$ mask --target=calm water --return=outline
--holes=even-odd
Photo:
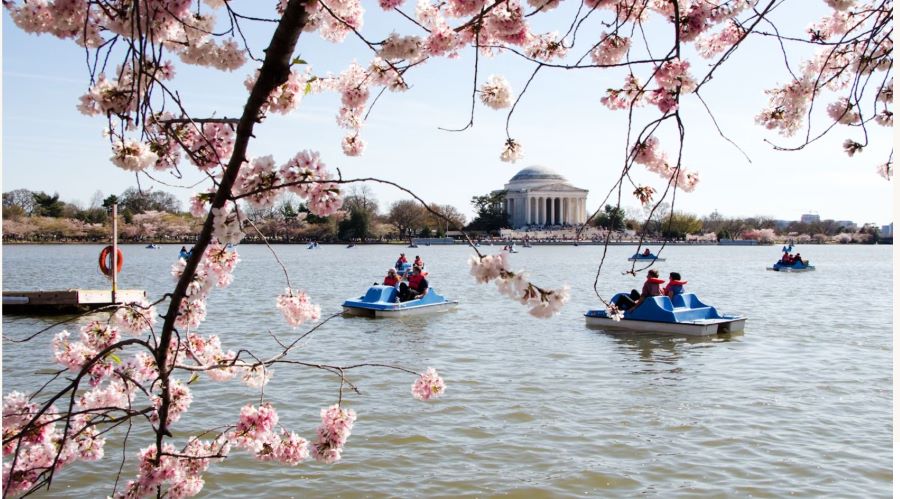
[[[721,311],[749,315],[744,335],[706,340],[651,336],[630,337],[586,329],[582,313],[599,305],[591,290],[602,247],[533,247],[511,256],[513,269],[527,269],[536,283],[547,286],[570,285],[574,296],[561,315],[548,320],[532,319],[523,307],[468,276],[467,248],[434,246],[407,250],[424,258],[433,288],[461,303],[456,312],[400,320],[337,317],[313,335],[294,359],[343,365],[371,362],[438,369],[449,386],[443,398],[426,404],[412,399],[408,391],[414,377],[378,368],[350,373],[363,394],[347,394],[344,402],[359,414],[341,462],[336,465],[302,464],[295,468],[253,461],[240,451],[205,474],[204,497],[374,496],[653,497],[781,497],[785,496],[890,497],[892,489],[892,259],[890,246],[804,246],[797,248],[818,267],[814,273],[785,274],[764,271],[779,255],[779,247],[668,247],[659,270],[680,272],[694,293]],[[214,293],[201,334],[219,334],[226,349],[250,348],[261,356],[278,349],[268,333],[287,339],[295,337],[274,306],[275,296],[285,287],[284,276],[264,246],[239,246],[241,257],[233,287]],[[295,288],[307,289],[326,315],[379,279],[403,249],[395,246],[325,246],[313,252],[300,245],[276,247]],[[95,264],[101,246],[7,246],[3,247],[3,290],[104,286]],[[338,384],[320,371],[280,365],[266,391],[285,426],[313,440],[321,408],[336,401]],[[258,400],[258,393],[238,382],[216,383],[204,378],[193,386],[195,404],[175,429],[183,436],[236,421],[240,406]],[[169,272],[180,245],[154,250],[125,245],[122,287],[147,289],[154,297],[173,288]],[[66,468],[47,497],[98,497],[113,493],[108,479],[116,472],[121,450],[108,443],[104,463]],[[49,333],[29,345],[3,344],[3,391],[35,388],[35,371],[50,367]],[[641,285],[642,279],[622,275],[633,247],[610,247],[599,287],[604,296]],[[3,334],[17,337],[41,328],[49,320],[3,317]],[[132,439],[127,454],[148,444]],[[127,467],[123,477],[132,479],[135,467]]]

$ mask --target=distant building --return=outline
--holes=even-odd
[[[512,177],[505,186],[506,194],[504,205],[511,228],[518,228],[531,225],[569,225],[582,224],[587,220],[586,198],[589,190],[571,186],[563,176],[544,166],[537,165],[524,168]]]
[[[848,220],[837,220],[839,221],[835,221],[835,224],[839,226],[843,227],[848,230],[857,231],[858,227],[856,223]]]
[[[880,230],[880,236],[883,237],[888,237],[892,238],[893,234],[893,223],[892,223],[888,225],[883,225]]]
[[[816,223],[820,222],[820,218],[818,214],[803,214],[802,216],[801,214],[800,222],[805,224],[809,224]]]

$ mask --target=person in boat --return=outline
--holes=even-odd
[[[422,272],[421,266],[413,266],[413,273],[407,279],[409,283],[401,282],[399,286],[398,295],[399,300],[403,302],[421,298],[427,293],[429,284]]]
[[[397,286],[400,282],[400,277],[399,277],[396,269],[392,268],[387,270],[387,274],[384,279],[382,284],[386,286]]]
[[[179,253],[179,257],[180,259],[184,259],[186,260],[190,258],[193,247],[191,251],[188,251],[185,246],[182,246],[182,247]]]
[[[406,264],[407,262],[407,258],[405,257],[405,253],[401,253],[399,257],[395,263],[395,269],[400,270],[405,262]]]
[[[422,270],[424,270],[425,265],[423,261],[420,257],[419,255],[416,255],[413,263],[413,267],[418,267]]]
[[[684,285],[687,284],[687,281],[682,281],[680,273],[676,272],[671,272],[670,275],[669,280],[664,289],[666,297],[667,295],[671,300],[676,295],[684,293]]]
[[[791,264],[792,262],[792,257],[789,252],[785,251],[781,259],[781,263],[784,264]]]
[[[792,264],[796,264],[798,263],[802,265],[803,263],[801,256],[799,252],[797,252],[793,257]]]
[[[645,248],[642,254],[642,256],[647,257],[651,256],[651,252],[650,252],[649,248]]]
[[[648,297],[665,295],[664,289],[662,285],[666,280],[659,278],[658,270],[650,269],[647,274],[647,278],[639,294],[634,288],[628,296],[622,295],[615,304],[619,309],[625,311],[633,309],[639,306]]]

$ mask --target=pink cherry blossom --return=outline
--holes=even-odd
[[[630,39],[616,34],[609,34],[603,33],[600,44],[596,48],[591,51],[591,57],[595,64],[600,65],[611,65],[620,63],[630,48],[631,43]]]
[[[524,157],[523,146],[514,139],[510,138],[505,142],[503,151],[501,153],[500,157],[501,161],[513,163]]]
[[[155,306],[150,306],[146,299],[128,306],[120,307],[113,316],[112,320],[121,330],[136,335],[144,332],[150,329],[156,322],[157,312]]]
[[[329,464],[339,461],[345,444],[350,434],[357,415],[353,409],[344,409],[336,404],[321,410],[322,422],[317,431],[317,438],[312,445],[312,456],[318,461]]]
[[[443,394],[445,389],[445,385],[443,380],[433,368],[429,367],[413,384],[411,388],[411,392],[414,398],[425,401],[432,398],[436,398]]]
[[[154,165],[158,159],[158,156],[152,152],[147,144],[129,139],[123,140],[116,140],[112,145],[113,154],[110,159],[113,164],[127,171],[138,172]]]
[[[319,319],[320,315],[320,309],[319,305],[312,304],[308,296],[305,292],[286,288],[284,293],[278,296],[276,301],[278,309],[280,309],[286,320],[291,326],[296,327],[307,321],[315,321]]]

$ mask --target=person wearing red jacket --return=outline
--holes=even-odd
[[[388,286],[397,286],[400,282],[400,278],[398,277],[396,269],[390,268],[387,273],[383,281],[383,285]]]
[[[400,301],[407,301],[421,298],[427,293],[429,284],[422,272],[420,267],[414,265],[412,274],[408,278],[408,283],[400,283],[398,294]]]
[[[626,311],[638,307],[646,298],[654,296],[661,296],[665,294],[662,284],[666,281],[659,278],[658,270],[650,269],[647,274],[647,277],[640,293],[633,289],[629,295],[622,295],[615,304],[620,310]]]

